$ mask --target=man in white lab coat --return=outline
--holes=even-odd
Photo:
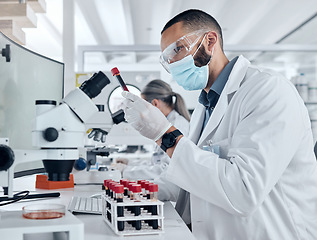
[[[122,93],[126,98],[125,112],[127,121],[143,135],[156,141],[167,153],[171,158],[167,173],[168,179],[190,193],[191,218],[193,234],[200,240],[207,239],[270,240],[317,239],[317,165],[313,150],[313,142],[309,117],[304,104],[291,82],[278,74],[253,66],[242,55],[229,61],[223,52],[221,28],[214,18],[204,12],[197,10],[188,10],[176,16],[167,23],[162,32],[161,41],[162,54],[161,61],[177,82],[187,90],[203,89],[199,98],[199,102],[191,118],[189,136],[185,137],[158,112],[141,99],[130,93]]]

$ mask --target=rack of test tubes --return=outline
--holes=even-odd
[[[164,231],[163,203],[157,199],[158,185],[145,180],[139,180],[136,182],[125,179],[121,179],[119,183],[110,179],[104,180],[105,194],[103,194],[102,209],[102,214],[105,221],[112,229],[116,234],[124,236],[131,235],[159,234]]]

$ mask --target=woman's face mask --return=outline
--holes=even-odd
[[[203,40],[200,45],[196,51],[193,55],[189,55],[178,61],[173,63],[169,64],[169,69],[172,76],[175,81],[186,90],[198,90],[203,89],[207,86],[209,75],[209,70],[208,65],[211,59],[212,55],[207,59],[207,63],[203,66],[197,67],[194,62],[194,57],[197,52],[201,47]],[[198,62],[204,62],[200,56],[197,56],[197,60],[201,60]],[[206,58],[205,53],[203,57]],[[202,50],[205,51],[204,47]]]

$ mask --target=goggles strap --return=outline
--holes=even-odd
[[[201,46],[206,36],[206,34],[205,34],[200,44],[194,53],[193,56],[193,58]]]

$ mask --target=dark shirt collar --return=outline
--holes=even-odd
[[[234,65],[239,57],[236,57],[230,61],[224,68],[219,75],[211,87],[207,95],[206,90],[202,90],[200,95],[199,98],[199,102],[207,108],[214,108],[222,92],[232,70]]]

